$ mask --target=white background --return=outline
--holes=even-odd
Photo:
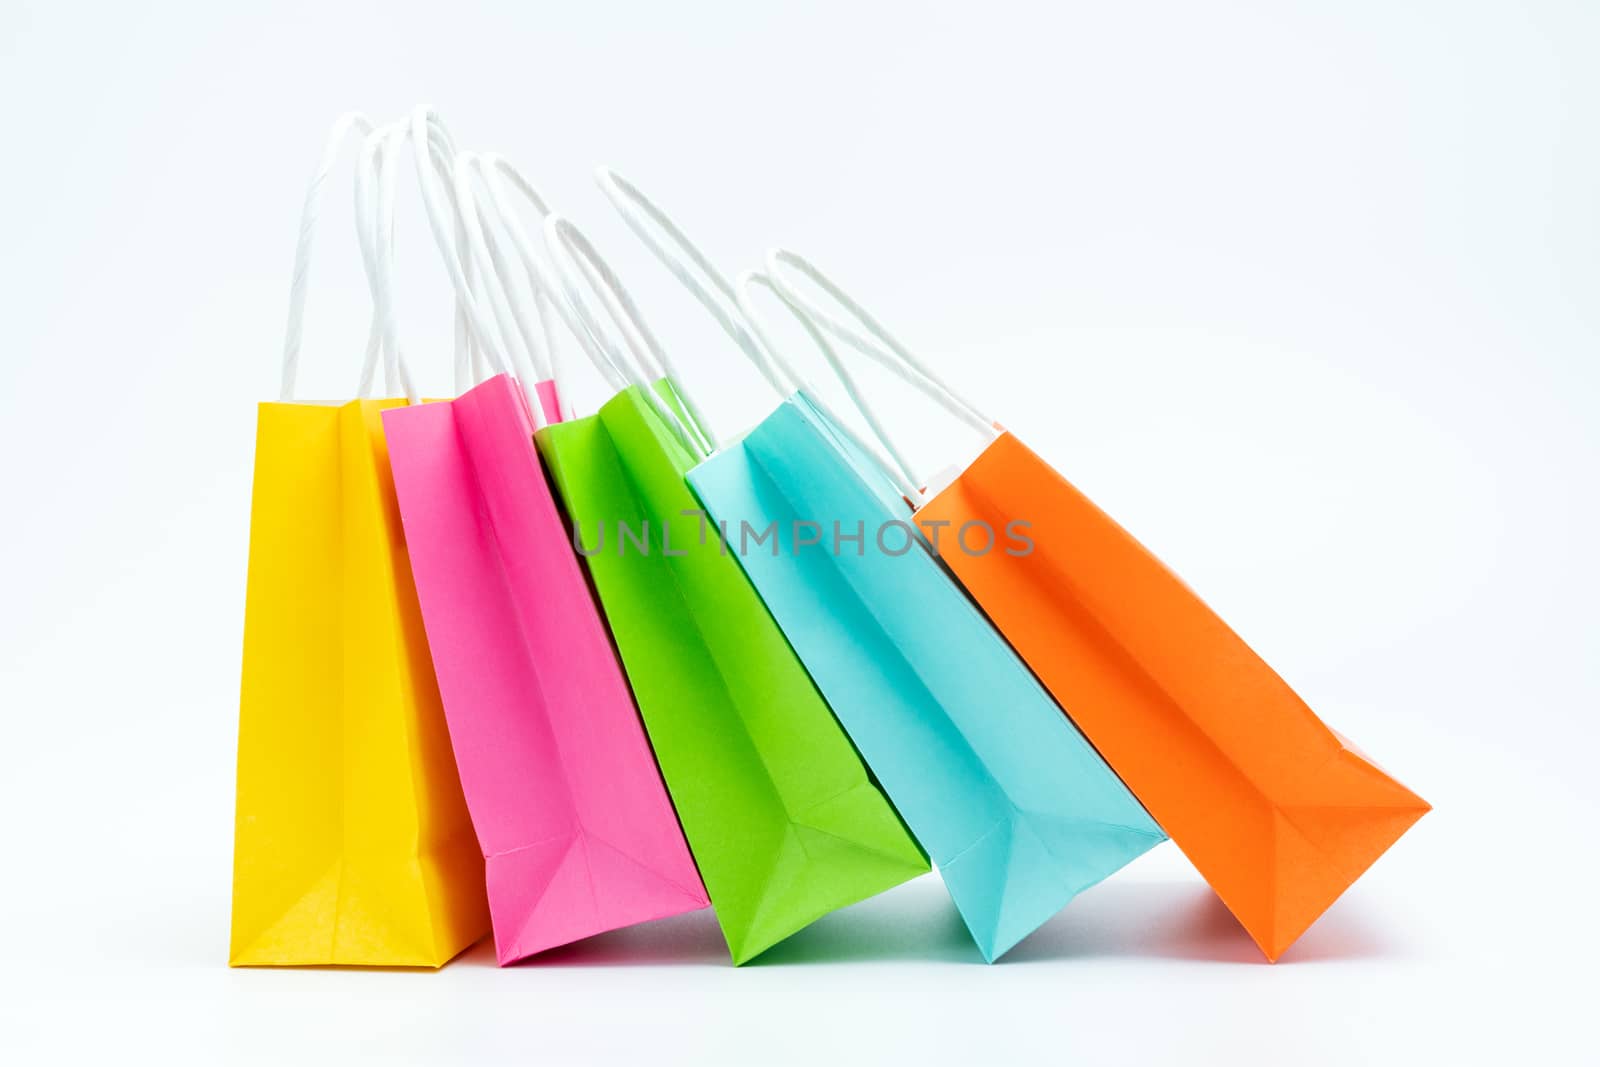
[[[575,1062],[860,1061],[1262,1062],[1593,1061],[1596,717],[1600,712],[1596,485],[1600,446],[1600,6],[1586,2],[981,4],[309,4],[7,3],[0,7],[0,96],[8,105],[0,177],[0,627],[4,871],[0,886],[0,1059]],[[1276,966],[1267,966],[1170,844],[1084,897],[994,967],[984,967],[932,877],[822,921],[752,968],[730,968],[709,913],[604,937],[503,972],[483,945],[440,972],[230,971],[226,966],[237,692],[255,402],[273,397],[296,215],[328,122],[352,106],[389,118],[424,100],[444,112],[463,144],[507,153],[610,254],[728,433],[754,423],[768,402],[735,350],[624,229],[589,180],[593,164],[609,162],[651,191],[732,271],[779,242],[803,250],[854,288],[883,319],[1169,561],[1331,722],[1437,807]],[[352,393],[367,313],[341,170],[315,269],[303,382],[311,397]],[[400,244],[407,347],[430,393],[448,389],[448,289],[408,188]],[[913,400],[886,400],[929,465],[948,463],[966,442]]]

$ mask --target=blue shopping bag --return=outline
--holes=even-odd
[[[871,466],[871,459],[802,392],[791,396],[741,441],[718,452],[688,473],[689,481],[820,690],[906,823],[937,866],[984,959],[995,960],[1085,890],[1165,839],[1164,834],[935,559],[904,501]],[[991,550],[1004,551],[1004,534],[997,532]]]

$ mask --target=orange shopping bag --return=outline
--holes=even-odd
[[[769,258],[770,273],[786,300],[852,346],[880,360],[992,439],[977,458],[917,508],[919,525],[942,542],[940,556],[1084,733],[1202,874],[1270,960],[1275,960],[1430,806],[1322,722],[1291,688],[1172,571],[1035,453],[956,394],[809,262],[781,250]],[[871,337],[840,323],[783,280],[783,267],[794,267],[851,312]],[[1018,519],[1026,522],[1031,551],[971,551]]]

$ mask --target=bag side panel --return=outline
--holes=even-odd
[[[259,407],[246,596],[238,753],[232,924],[230,962],[236,966],[332,963],[342,846],[342,606],[341,470],[338,408],[268,403]]]

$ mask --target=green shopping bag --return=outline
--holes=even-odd
[[[628,385],[592,416],[542,427],[535,436],[576,533],[670,793],[736,964],[743,963],[821,916],[927,872],[927,860],[877,786],[734,557],[724,552],[716,527],[705,522],[684,476],[694,461],[659,407],[635,385]],[[618,357],[598,353],[599,332],[569,287],[568,298],[588,321],[571,325],[602,371]],[[656,391],[680,414],[684,409],[668,384],[660,381]]]

